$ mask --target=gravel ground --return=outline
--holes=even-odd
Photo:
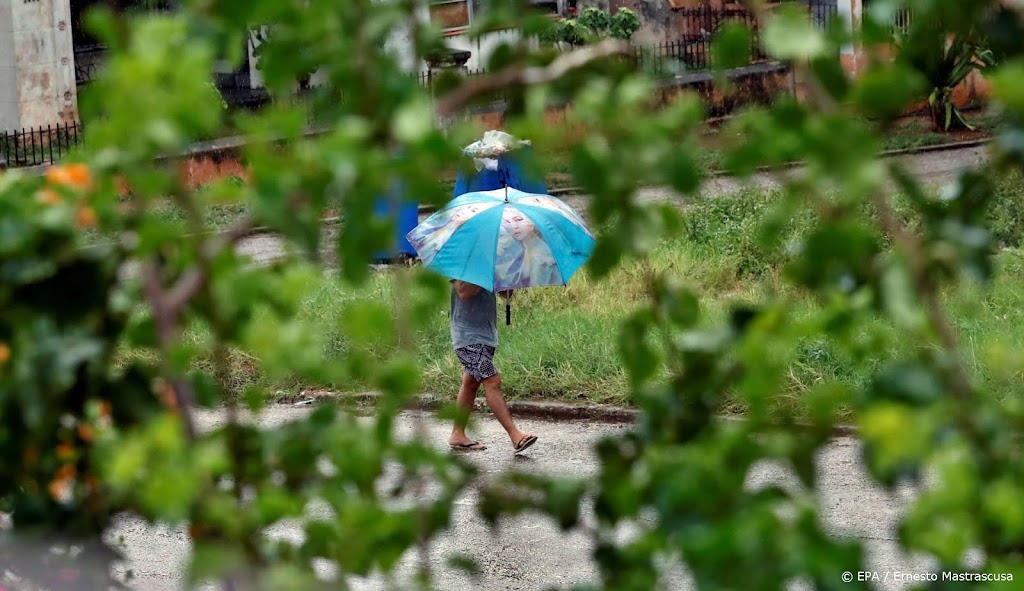
[[[539,436],[538,443],[522,455],[513,455],[510,441],[492,417],[481,416],[469,433],[489,446],[485,451],[465,454],[480,470],[480,480],[469,487],[456,502],[450,528],[431,544],[425,559],[433,574],[435,587],[446,591],[509,590],[537,590],[597,581],[597,573],[591,560],[592,540],[580,530],[561,531],[550,519],[531,513],[503,520],[492,530],[478,514],[476,507],[479,488],[502,473],[513,469],[559,477],[592,479],[599,468],[592,446],[601,438],[624,434],[629,425],[570,421],[519,420],[520,427]],[[837,437],[821,450],[817,463],[819,491],[807,499],[818,507],[824,529],[834,537],[863,542],[868,570],[890,578],[874,587],[880,591],[902,591],[912,584],[894,579],[893,573],[924,573],[936,566],[923,555],[907,555],[899,548],[897,524],[915,493],[909,487],[890,492],[876,486],[864,471],[861,444],[851,437]],[[124,516],[107,534],[110,541],[122,540],[127,562],[114,569],[119,573],[132,568],[136,577],[131,586],[141,591],[167,591],[184,589],[183,578],[191,545],[182,527],[149,524],[134,516]],[[435,446],[444,450],[451,423],[436,420],[430,413],[406,412],[398,420],[395,431],[398,438],[410,438],[422,431]],[[404,556],[396,572],[394,588],[380,575],[346,578],[352,589],[365,591],[407,587],[422,558],[414,549]],[[798,492],[801,486],[793,473],[783,466],[765,462],[752,467],[747,474],[747,488],[756,489],[774,484]],[[664,564],[663,589],[686,591],[697,589],[690,573],[678,562]],[[305,417],[310,408],[279,405],[264,410],[259,423],[269,426]],[[475,580],[447,564],[453,553],[474,557],[481,569],[481,579]],[[272,537],[300,540],[303,534],[298,520],[276,525],[266,532]],[[317,562],[315,568],[320,576],[339,589],[336,569],[328,562]],[[199,415],[201,429],[223,422],[223,413],[206,412]],[[327,506],[310,506],[307,519],[330,518]],[[595,525],[592,508],[586,502],[581,518],[588,527]],[[621,539],[628,539],[647,522],[620,529]],[[836,571],[836,588],[841,587],[843,573]],[[808,587],[797,584],[790,589],[802,591]]]

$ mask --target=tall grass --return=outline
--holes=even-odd
[[[775,242],[766,244],[758,238],[768,226],[777,228],[779,193],[751,191],[733,197],[698,201],[684,210],[684,230],[675,238],[661,242],[645,260],[627,262],[599,282],[581,270],[567,287],[520,290],[512,300],[512,326],[505,326],[499,313],[499,347],[496,359],[507,394],[514,399],[535,398],[630,404],[627,378],[618,354],[619,324],[644,301],[646,274],[668,270],[690,286],[699,297],[705,325],[723,320],[734,302],[763,303],[780,298],[788,304],[791,321],[798,323],[813,319],[820,306],[815,299],[783,280],[788,243],[799,238],[815,221],[805,209],[786,218]],[[1024,254],[1018,249],[1024,232],[1024,192],[1018,179],[1006,180],[988,217],[1001,250],[992,255],[998,272],[991,286],[968,284],[943,296],[963,346],[964,357],[976,381],[1001,397],[1020,396],[1024,363],[1017,354],[1024,346]],[[826,384],[861,387],[884,360],[913,354],[913,347],[885,323],[876,319],[861,328],[864,352],[855,358],[822,331],[797,340],[788,353],[788,367],[778,403],[798,412],[807,393]],[[362,302],[376,302],[390,308],[398,297],[394,271],[376,273],[366,285],[355,289],[328,275],[309,279],[300,313],[327,358],[343,363],[351,348],[343,330],[347,310]],[[450,345],[446,300],[434,307],[415,338],[424,391],[442,395],[453,395],[462,373]],[[359,381],[311,383],[290,376],[264,375],[260,359],[237,349],[230,354],[230,386],[239,391],[252,384],[264,385],[286,397],[311,388],[365,391],[372,385]],[[192,326],[186,338],[193,343],[204,343],[209,336],[203,326]],[[381,345],[370,353],[382,359],[392,352],[393,344]],[[738,400],[733,408],[743,411]]]

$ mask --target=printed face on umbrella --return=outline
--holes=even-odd
[[[453,213],[450,219],[452,223],[460,225],[472,217],[481,210],[478,205],[471,205],[457,208]]]
[[[528,239],[536,233],[536,228],[533,223],[520,213],[516,212],[512,212],[507,217],[507,226],[510,233],[516,240],[521,242]]]

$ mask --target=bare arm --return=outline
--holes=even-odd
[[[454,285],[458,296],[463,302],[474,297],[480,292],[481,287],[476,285],[458,280],[454,280]]]

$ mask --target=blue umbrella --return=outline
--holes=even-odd
[[[511,188],[467,193],[457,198],[413,229],[407,236],[425,266],[447,277],[478,285],[492,292],[541,286],[566,285],[573,274],[587,261],[596,243],[584,221],[565,203],[553,196],[527,193]]]

